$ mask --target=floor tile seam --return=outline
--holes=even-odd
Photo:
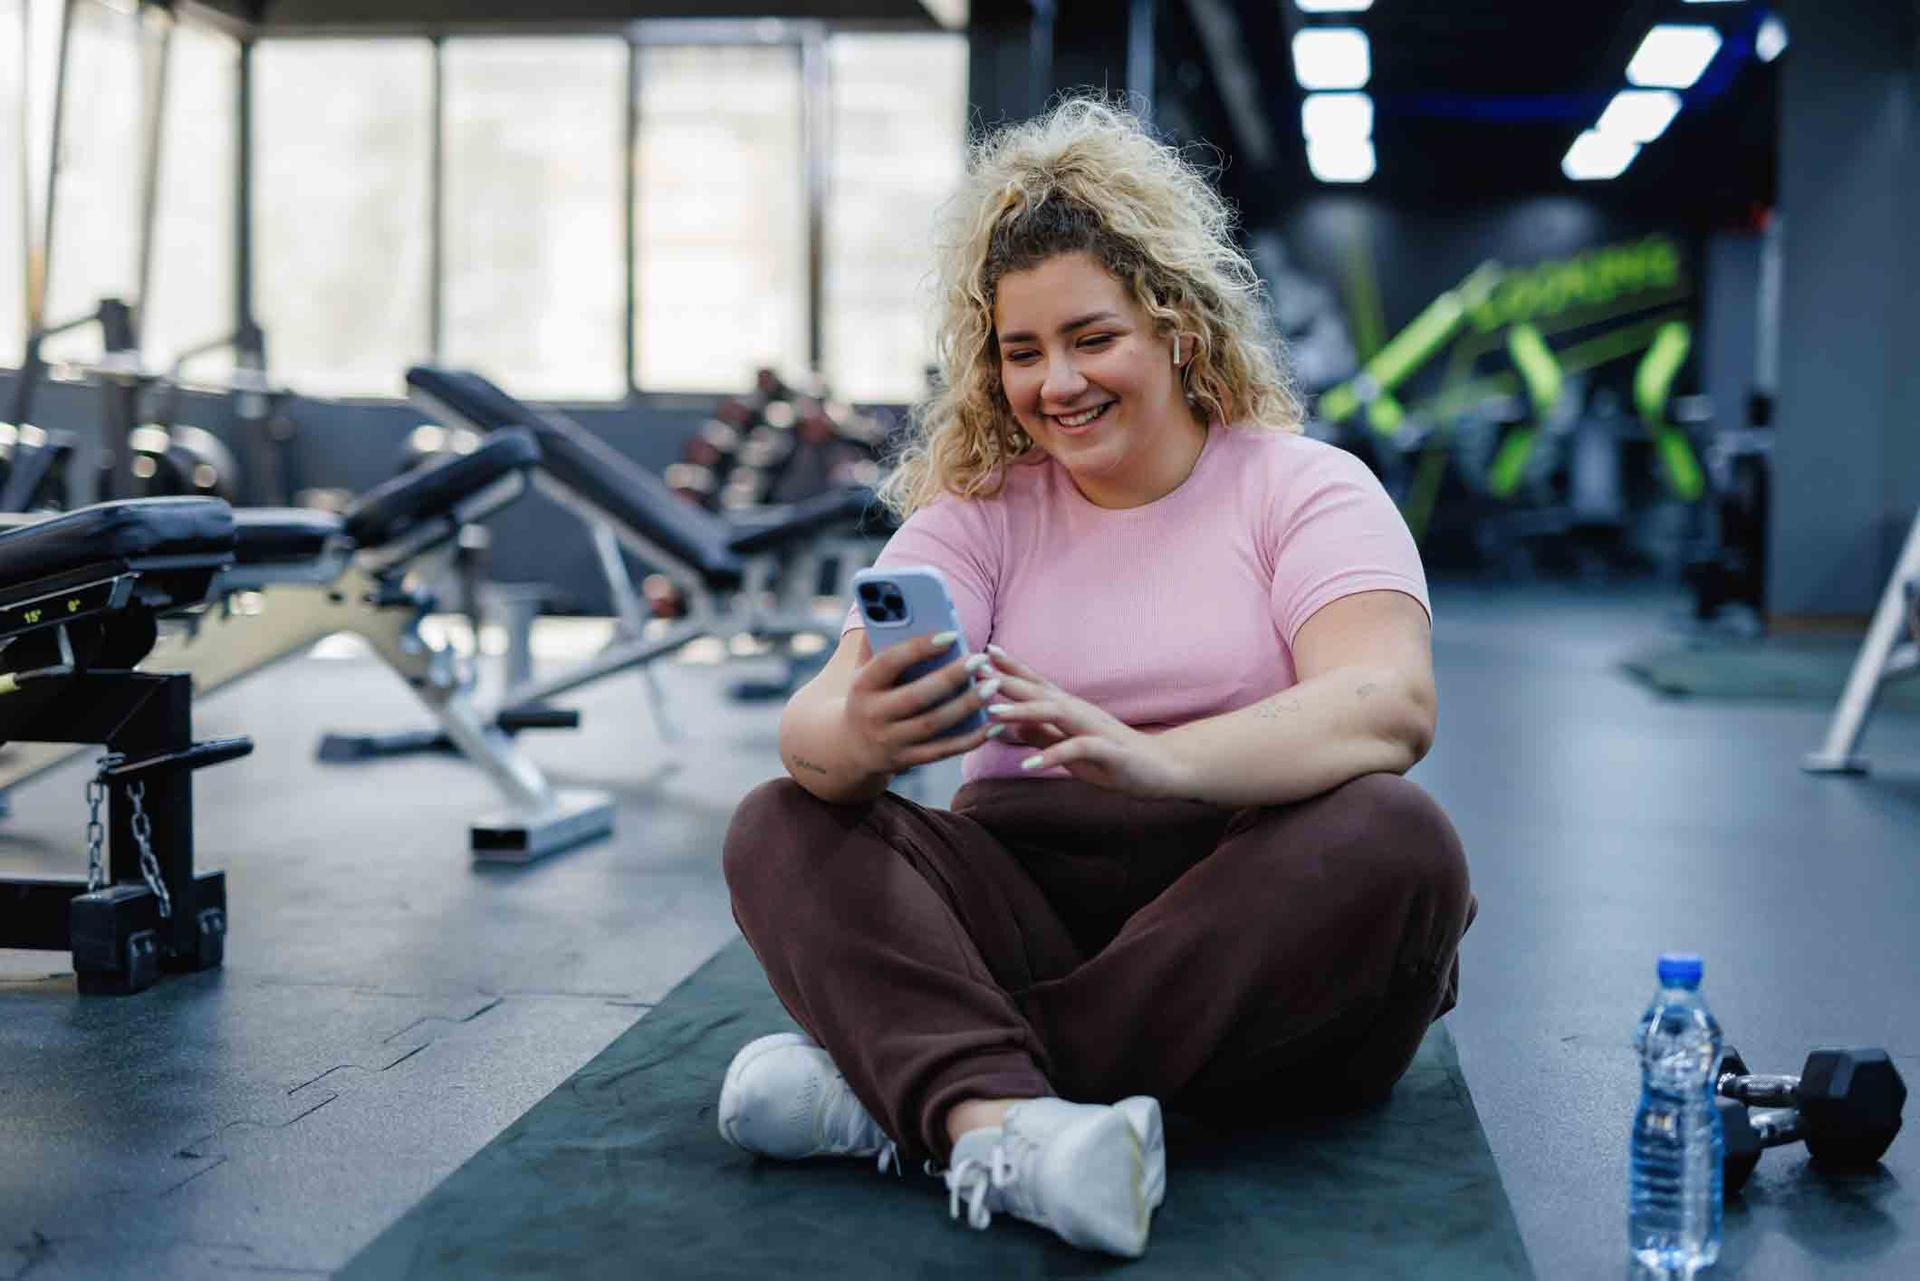
[[[492,1000],[496,1005],[508,1000],[549,1000],[599,1002],[620,1005],[640,1004],[649,1008],[665,997],[665,991],[650,999],[644,995],[646,990],[582,990],[464,987],[441,989],[391,989],[363,983],[324,979],[297,979],[250,971],[230,963],[221,969],[228,982],[237,980],[265,988],[292,988],[306,990],[329,990],[345,994],[404,1000],[444,1000],[471,999]],[[19,982],[37,982],[41,979],[23,979]]]

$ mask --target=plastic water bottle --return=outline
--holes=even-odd
[[[1721,1047],[1721,1032],[1698,990],[1703,970],[1700,956],[1683,953],[1661,954],[1657,965],[1660,987],[1640,1025],[1636,1038],[1644,1080],[1631,1140],[1630,1244],[1635,1261],[1654,1276],[1688,1278],[1714,1262],[1720,1250],[1724,1135],[1713,1099],[1712,1072]]]

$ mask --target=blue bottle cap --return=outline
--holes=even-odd
[[[1681,952],[1662,953],[1658,960],[1658,977],[1662,986],[1695,989],[1699,986],[1703,971],[1703,962],[1700,954]]]

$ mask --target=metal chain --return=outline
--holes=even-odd
[[[170,918],[171,910],[170,898],[156,857],[152,849],[150,820],[143,807],[144,781],[135,781],[128,786],[128,796],[132,806],[131,828],[139,849],[140,866],[145,880],[157,899],[159,916],[164,920]]]
[[[121,763],[125,757],[114,754],[102,755],[98,763],[98,773],[86,783],[85,792],[89,813],[86,833],[88,852],[88,870],[87,891],[92,894],[105,886],[106,880],[103,859],[103,849],[106,833],[105,827],[100,819],[100,808],[107,795],[106,772]]]
[[[88,892],[96,892],[107,884],[102,855],[107,830],[100,818],[100,806],[108,795],[107,772],[125,762],[125,756],[117,753],[104,755],[98,761],[98,773],[85,785],[89,812],[87,831],[88,857]],[[136,781],[128,785],[127,794],[132,807],[131,830],[139,849],[139,861],[144,880],[156,898],[160,917],[169,920],[171,913],[171,902],[151,841],[151,821],[144,808],[144,782]]]

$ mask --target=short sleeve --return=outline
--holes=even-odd
[[[1270,600],[1273,622],[1290,649],[1299,629],[1320,608],[1345,596],[1373,590],[1397,590],[1414,598],[1431,617],[1431,607],[1420,555],[1405,521],[1377,479],[1356,456],[1329,445],[1314,452],[1317,456],[1288,482],[1272,516],[1268,534],[1274,571]]]
[[[1000,543],[990,514],[983,503],[946,496],[914,512],[891,537],[874,562],[877,569],[927,565],[940,571],[949,584],[967,645],[976,652],[991,638],[995,584],[999,581]],[[841,636],[862,625],[857,605],[850,601]]]

